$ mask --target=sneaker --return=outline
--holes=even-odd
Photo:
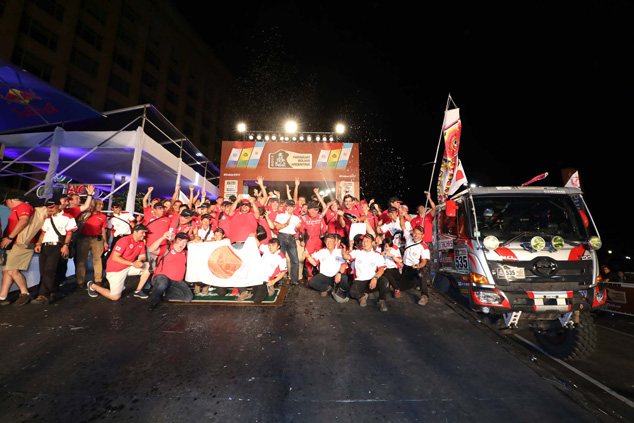
[[[419,302],[418,300],[418,305],[425,306],[428,302],[428,296],[424,294],[422,295],[421,296]]]
[[[31,304],[41,305],[48,304],[50,299],[43,295],[38,295],[37,298],[31,301]]]
[[[92,287],[94,283],[93,281],[90,281],[86,283],[88,295],[93,298],[94,298],[98,297],[99,293],[92,288]]]
[[[149,295],[142,290],[136,290],[134,294],[134,297],[141,298],[141,299],[145,299],[149,298]]]
[[[400,289],[395,289],[394,292],[394,298],[400,298],[401,296],[401,294]]]
[[[20,294],[19,297],[14,304],[17,306],[21,306],[26,304],[30,302],[31,300],[31,298],[29,294]]]
[[[359,303],[361,307],[366,307],[367,305],[368,294],[366,293],[359,299]]]
[[[237,298],[237,301],[244,301],[253,297],[252,293],[248,291],[243,291],[245,292],[240,293]]]
[[[336,302],[341,303],[345,303],[349,301],[349,297],[347,296],[346,292],[339,288],[331,290],[331,295]]]
[[[388,310],[386,303],[386,300],[379,300],[378,305],[380,309],[380,311],[384,312]]]
[[[11,301],[7,298],[5,299],[0,301],[0,306],[6,306],[11,304]]]

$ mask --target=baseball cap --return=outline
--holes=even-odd
[[[132,228],[132,231],[149,231],[148,227],[142,224],[138,224]]]
[[[395,207],[389,207],[387,211],[390,212],[398,212],[398,209]]]
[[[56,205],[61,205],[61,203],[60,198],[49,198],[51,199],[47,199],[44,203],[44,205],[48,208],[52,207]]]
[[[367,233],[362,236],[364,238],[368,238],[372,240],[373,242],[374,240],[374,236],[372,234],[368,233]]]
[[[397,197],[393,197],[389,199],[388,204],[392,204],[390,203],[396,202],[401,203],[402,201]]]
[[[242,205],[248,205],[250,206],[251,204],[249,200],[247,199],[243,199],[241,200],[240,200],[239,204]]]
[[[360,203],[360,205],[366,205],[368,204],[366,200],[361,200]]]
[[[189,239],[188,235],[184,232],[178,232],[174,237],[175,241],[177,239]]]
[[[165,208],[164,204],[159,201],[160,202],[156,202],[153,206],[153,208]]]
[[[308,209],[319,209],[319,204],[317,202],[313,201],[312,201],[308,203]]]
[[[295,206],[295,201],[288,199],[290,200],[286,200],[285,204],[287,205],[285,206]]]
[[[180,211],[180,216],[183,217],[192,217],[193,215],[192,211],[190,209],[186,208],[185,208]]]
[[[226,205],[231,206],[233,203],[231,201],[227,201],[227,200],[223,202],[222,205],[223,206],[228,206]]]
[[[212,205],[211,204],[206,202],[202,204],[199,206],[202,208],[208,208]]]

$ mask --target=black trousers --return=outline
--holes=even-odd
[[[61,253],[60,251],[63,244],[59,243],[55,245],[42,245],[40,254],[39,255],[40,285],[38,295],[49,297],[51,293],[58,291],[61,280],[59,274],[59,267],[61,259]]]
[[[389,283],[387,279],[383,276],[377,279],[377,283],[374,289],[370,289],[370,284],[371,280],[367,280],[363,281],[359,280],[354,280],[350,288],[349,294],[351,298],[356,299],[360,299],[364,294],[376,291],[377,289],[379,292],[379,300],[386,300],[389,292]]]
[[[399,282],[400,288],[403,292],[404,291],[411,289],[419,285],[421,289],[421,293],[428,296],[428,292],[427,281],[425,275],[424,269],[415,269],[411,267],[406,265],[404,266],[401,278]]]
[[[390,286],[394,289],[400,289],[400,283],[401,274],[398,268],[389,268],[384,270],[383,276],[388,280]]]

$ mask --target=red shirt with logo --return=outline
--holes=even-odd
[[[92,213],[90,217],[86,221],[82,229],[81,234],[88,236],[95,236],[102,235],[102,229],[107,228],[108,222],[107,216],[100,212]]]
[[[154,276],[160,274],[164,275],[171,280],[178,281],[183,281],[185,276],[187,260],[187,250],[183,249],[180,253],[171,248],[167,255],[165,254],[168,248],[168,245],[164,245],[160,247],[157,262],[157,266],[154,272]]]
[[[138,256],[147,254],[144,241],[135,241],[132,234],[122,238],[118,241],[113,249],[113,253],[109,257],[106,264],[106,272],[119,272],[129,267],[124,264],[118,263],[113,260],[114,253],[118,253],[123,259],[131,262],[135,261]]]
[[[244,242],[250,234],[257,232],[257,220],[252,212],[244,213],[237,210],[231,218],[230,225],[230,236],[231,242]]]
[[[26,216],[30,218],[34,214],[34,210],[32,206],[25,202],[22,202],[12,209],[7,222],[7,225],[4,232],[5,237],[9,236],[17,224],[20,217]]]

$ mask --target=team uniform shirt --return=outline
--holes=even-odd
[[[404,245],[402,234],[402,230],[399,219],[395,221],[391,221],[388,223],[381,226],[380,228],[383,233],[393,239],[393,244],[399,247]],[[411,225],[409,221],[405,221],[405,226],[407,231],[411,231]]]
[[[329,209],[324,213],[323,219],[327,229],[327,233],[335,233],[343,237],[344,237],[345,233],[345,229],[340,225],[338,220],[338,216],[335,212]]]
[[[418,226],[422,226],[424,230],[423,242],[433,242],[433,218],[431,214],[426,214],[424,218],[417,216],[413,219],[412,218],[411,224],[412,228]]]
[[[146,237],[146,242],[148,246],[151,246],[156,240],[160,238],[168,231],[171,226],[171,221],[168,217],[164,215],[160,218],[156,218],[153,213],[149,214],[144,214],[144,218],[142,224],[148,227],[148,231]],[[161,245],[165,244],[167,241],[162,239]]]
[[[187,254],[187,250],[183,249],[180,253],[171,248],[167,254],[168,246],[166,243],[165,245],[161,246],[158,255],[156,268],[153,275],[164,275],[169,279],[175,281],[183,281],[186,273]]]
[[[108,258],[106,265],[106,272],[118,272],[130,267],[124,264],[118,263],[113,260],[114,253],[118,253],[125,260],[132,262],[136,260],[138,256],[145,255],[146,250],[144,241],[135,241],[132,235],[128,235],[118,240],[113,249],[113,253]]]
[[[346,261],[342,256],[342,250],[335,247],[331,253],[326,247],[321,249],[310,256],[316,261],[319,266],[320,273],[328,277],[334,277],[341,269],[342,264],[346,263]]]
[[[418,265],[424,260],[430,260],[430,253],[428,248],[426,244],[422,241],[417,244],[413,239],[410,230],[406,230],[405,235],[406,245],[403,256],[403,264],[407,266],[411,266]]]
[[[42,243],[59,243],[60,241],[59,237],[55,231],[52,224],[54,223],[55,227],[61,236],[64,237],[68,232],[72,232],[77,230],[76,220],[71,215],[62,211],[57,214],[46,218],[41,229],[41,230],[44,235],[42,239]]]
[[[65,212],[70,215],[74,218],[77,219],[77,218],[81,213],[81,207],[77,206],[79,207],[69,207],[63,210]]]
[[[197,236],[201,238],[202,241],[213,241],[214,239],[214,230],[213,226],[210,225],[207,229],[201,227],[197,229],[196,234]]]
[[[375,234],[378,233],[378,229],[381,224],[380,220],[378,215],[377,215],[371,211],[370,211],[364,215],[370,227],[374,230]]]
[[[176,234],[182,232],[183,232],[189,235],[190,230],[194,227],[194,225],[193,220],[189,222],[183,223],[180,222],[180,217],[176,222],[172,221],[171,228],[173,229],[173,233]]]
[[[325,233],[326,227],[325,223],[321,215],[319,214],[313,218],[309,217],[311,216],[307,214],[300,218],[302,224],[299,230],[301,232],[305,231],[308,236],[308,240],[306,245],[307,249],[310,246],[309,252],[313,252],[322,247],[321,236]]]
[[[276,218],[275,223],[286,224],[290,220],[290,224],[284,228],[278,231],[281,234],[296,235],[295,228],[300,222],[300,217],[296,215],[290,215],[287,213],[280,213]]]
[[[266,275],[266,281],[270,281],[274,279],[281,273],[287,270],[287,266],[286,257],[284,253],[280,250],[273,254],[270,251],[268,245],[262,244],[260,246],[260,251],[262,255],[263,263],[263,274]]]
[[[236,210],[230,220],[230,236],[231,242],[245,242],[249,235],[257,232],[258,221],[256,220],[255,215],[250,211],[245,213]]]
[[[376,273],[381,269],[385,268],[386,264],[384,258],[381,254],[374,250],[367,251],[363,250],[352,250],[349,254],[354,264],[354,269],[353,271],[354,279],[364,281],[370,280],[375,277]]]
[[[97,236],[102,235],[102,229],[107,229],[108,219],[106,215],[100,212],[92,213],[90,217],[86,221],[82,229],[81,234],[87,236]]]
[[[226,238],[230,238],[231,220],[233,218],[225,213],[223,213],[221,218],[218,221],[218,225],[216,226],[224,230],[225,236]]]
[[[114,237],[122,236],[131,234],[131,225],[135,220],[134,216],[128,212],[122,211],[119,215],[113,214],[109,219],[109,223],[113,238]]]
[[[398,263],[396,262],[393,257],[397,257],[402,259],[402,258],[399,247],[393,246],[388,250],[392,257],[386,255],[384,257],[387,269],[400,269],[403,267],[402,262]]]
[[[5,238],[9,236],[17,224],[20,217],[26,216],[30,218],[34,214],[34,210],[32,206],[25,202],[22,202],[11,210],[4,233]]]

